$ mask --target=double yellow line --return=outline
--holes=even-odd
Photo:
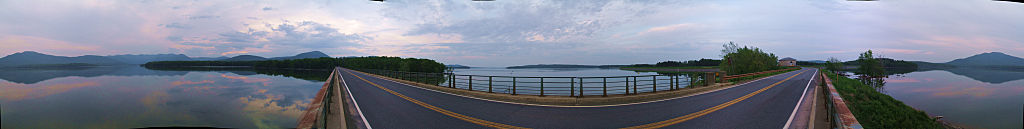
[[[509,125],[493,122],[488,121],[460,114],[443,109],[406,96],[391,90],[383,87],[375,83],[369,81],[346,70],[346,72],[368,83],[389,93],[421,106],[429,109],[443,114],[449,116],[466,121],[476,124],[494,128],[511,129],[527,129],[529,128],[520,127]]]
[[[802,71],[785,79],[746,95],[736,99],[727,102],[713,107],[683,116],[663,121],[642,125],[623,128],[626,129],[639,129],[656,128],[660,128],[679,123],[693,119],[716,111],[732,105],[739,102],[758,94],[792,78],[806,71]]]

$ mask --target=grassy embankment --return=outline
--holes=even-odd
[[[942,125],[922,111],[919,111],[911,107],[906,105],[902,102],[880,92],[869,86],[864,84],[857,80],[839,76],[822,70],[821,72],[826,73],[831,80],[833,84],[854,115],[864,128],[912,128],[916,129],[933,128],[944,128]]]

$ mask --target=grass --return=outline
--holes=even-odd
[[[911,128],[915,129],[934,128],[944,128],[942,125],[922,111],[917,110],[911,107],[906,105],[902,102],[880,92],[869,86],[864,84],[857,80],[844,77],[840,77],[835,74],[825,72],[825,70],[820,71],[826,74],[832,80],[833,84],[856,118],[864,128]]]
[[[685,66],[683,67],[620,67],[620,69],[627,68],[634,68],[651,69],[717,69],[720,67],[718,66]]]

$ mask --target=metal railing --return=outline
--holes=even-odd
[[[654,92],[666,91],[687,88],[692,88],[697,85],[703,86],[705,84],[702,77],[704,73],[696,73],[672,75],[652,75],[630,76],[588,77],[535,77],[513,76],[468,75],[449,73],[430,73],[367,69],[361,69],[360,71],[383,76],[410,81],[445,87],[493,93],[502,93],[516,95],[561,96],[583,97],[588,96],[631,95]]]

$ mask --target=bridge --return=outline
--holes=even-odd
[[[823,110],[816,93],[822,91],[817,85],[821,82],[820,75],[815,68],[805,68],[742,83],[711,91],[684,96],[624,104],[576,106],[528,104],[467,96],[422,87],[403,81],[343,68],[336,68],[299,122],[298,128],[814,128],[831,127],[823,124],[814,125],[820,121],[829,121]]]

